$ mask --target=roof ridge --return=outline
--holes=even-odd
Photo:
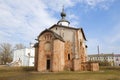
[[[67,26],[55,24],[48,29],[50,29],[55,26],[63,27],[66,28],[78,30],[82,28],[77,28],[70,26],[69,27]]]

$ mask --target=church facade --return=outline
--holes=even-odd
[[[38,43],[35,44],[35,66],[36,70],[41,72],[50,71],[55,72],[67,70],[79,71],[90,70],[95,71],[99,70],[99,67],[97,63],[87,63],[87,57],[86,53],[87,49],[87,45],[85,44],[86,40],[86,38],[84,32],[82,28],[78,28],[70,27],[70,22],[65,19],[66,15],[64,11],[65,10],[62,10],[61,15],[62,18],[61,19],[58,23],[52,26],[48,29],[45,30],[40,33],[37,39]]]

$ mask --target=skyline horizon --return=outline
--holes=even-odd
[[[101,53],[116,53],[120,54],[120,28],[120,11],[119,9],[120,5],[120,1],[118,0],[71,0],[63,0],[65,1],[57,0],[59,1],[54,0],[50,1],[46,0],[42,1],[42,0],[18,0],[14,1],[10,0],[3,1],[5,0],[0,0],[0,41],[1,39],[0,43],[4,43],[9,42],[13,45],[21,43],[25,45],[27,48],[29,45],[29,43],[33,43],[37,42],[35,40],[40,33],[47,28],[48,28],[55,24],[61,19],[60,14],[62,10],[62,6],[64,5],[64,9],[66,14],[66,19],[71,22],[70,26],[77,28],[83,28],[85,35],[87,39],[86,43],[87,47],[88,45],[87,54],[91,54],[98,53],[97,48],[98,44],[99,45],[99,49]],[[48,3],[49,1],[49,5]]]

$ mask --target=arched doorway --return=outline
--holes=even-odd
[[[50,55],[46,55],[46,70],[49,71],[50,71],[51,67],[51,62]]]
[[[50,70],[50,62],[51,64],[50,59],[47,59],[46,64],[46,69],[49,70]]]

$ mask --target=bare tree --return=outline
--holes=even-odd
[[[15,49],[22,49],[26,47],[24,45],[20,43],[21,44],[16,44],[15,47]]]
[[[0,46],[0,54],[1,60],[2,62],[0,63],[5,64],[8,62],[9,64],[12,60],[12,52],[13,48],[12,50],[12,45],[8,43],[1,43]]]

